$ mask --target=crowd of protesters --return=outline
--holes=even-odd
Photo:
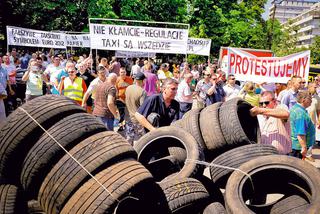
[[[227,75],[215,64],[202,64],[190,65],[186,62],[180,63],[163,63],[157,66],[152,59],[119,60],[113,56],[110,61],[106,58],[86,56],[64,56],[60,54],[38,52],[33,54],[23,53],[18,54],[14,48],[10,53],[0,56],[0,123],[4,121],[10,112],[10,104],[14,108],[18,107],[16,94],[18,90],[16,79],[18,69],[26,69],[21,80],[26,83],[24,103],[44,94],[54,94],[66,96],[73,100],[102,121],[106,126],[108,130],[115,130],[115,126],[128,140],[132,144],[146,132],[162,126],[166,126],[179,119],[192,108],[202,108],[218,102],[224,102],[236,97],[240,97],[252,105],[251,114],[258,117],[261,134],[261,143],[273,145],[282,154],[287,154],[301,158],[306,158],[313,162],[311,150],[316,141],[316,129],[320,123],[320,99],[318,95],[320,91],[320,76],[316,77],[314,82],[308,84],[301,77],[293,76],[287,84],[243,82],[237,81],[234,75]]]

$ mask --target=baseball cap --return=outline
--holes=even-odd
[[[164,62],[161,66],[161,67],[166,68],[167,66],[166,62],[165,64]]]
[[[139,72],[135,75],[135,79],[138,80],[143,80],[147,77],[141,72]]]

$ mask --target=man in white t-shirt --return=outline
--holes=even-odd
[[[181,119],[186,112],[190,110],[191,110],[193,101],[193,95],[191,91],[190,84],[192,80],[193,76],[191,73],[189,73],[184,75],[184,79],[179,83],[177,93],[175,99],[176,100],[179,102],[180,106],[179,115],[179,119]]]
[[[138,59],[135,61],[135,65],[133,65],[131,69],[131,74],[129,75],[133,78],[135,78],[135,75],[139,72],[141,72],[141,69],[139,65],[140,59]]]
[[[53,63],[48,65],[48,66],[44,72],[45,75],[49,76],[50,83],[51,87],[51,93],[54,94],[59,94],[58,87],[59,84],[58,79],[57,77],[60,72],[63,68],[62,66],[61,68],[60,61],[61,60],[60,57],[57,55],[55,55],[53,61]]]
[[[32,61],[30,64],[30,66],[24,74],[22,78],[22,81],[26,81],[26,102],[27,102],[35,98],[43,95],[43,81],[48,82],[47,78],[46,77],[42,72],[40,67],[37,61]]]
[[[236,80],[234,75],[233,74],[229,74],[228,78],[228,82],[227,83],[223,88],[224,92],[225,90],[226,96],[226,101],[238,96],[241,89],[236,83],[235,85]]]

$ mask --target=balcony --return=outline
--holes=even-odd
[[[301,19],[300,20],[293,23],[292,25],[295,26],[300,25],[306,22],[311,21],[313,20],[313,16],[308,16],[308,17]]]
[[[300,33],[314,29],[316,27],[314,25],[310,25],[299,29],[298,32],[299,33]]]
[[[310,39],[312,39],[316,36],[312,35],[304,35],[306,36],[302,36],[298,37],[298,41],[302,41]]]

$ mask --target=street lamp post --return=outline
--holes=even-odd
[[[272,21],[271,32],[269,38],[269,48],[271,51],[272,45],[272,43],[274,31],[274,27],[275,15],[277,7],[277,4],[281,4],[284,0],[278,0],[280,1],[274,0],[274,11],[272,17]]]

